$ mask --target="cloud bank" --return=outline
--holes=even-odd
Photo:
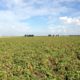
[[[51,0],[0,0],[0,35],[22,35],[26,33],[33,33],[37,34],[39,32],[41,33],[42,32],[47,34],[51,32],[52,33],[68,34],[69,31],[69,34],[78,34],[76,33],[80,34],[79,30],[80,28],[76,26],[80,26],[80,5],[79,7],[80,0]],[[45,22],[42,18],[41,21],[45,24],[42,26],[41,24],[43,23],[38,24],[37,21],[39,21],[41,17],[45,18]],[[36,17],[38,18],[36,21]],[[45,32],[44,30],[45,27]],[[73,30],[76,29],[75,31]],[[66,27],[67,26],[69,27]]]
[[[61,20],[66,24],[70,24],[78,26],[80,26],[80,19],[76,18],[64,17],[60,17],[60,21]]]

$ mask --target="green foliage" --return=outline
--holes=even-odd
[[[71,36],[69,37],[28,37],[14,37],[4,38],[0,38],[0,80],[80,80],[80,37],[78,36]]]

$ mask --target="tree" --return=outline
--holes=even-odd
[[[24,36],[25,37],[27,37],[26,33]]]
[[[47,35],[50,37],[51,35],[52,34]]]

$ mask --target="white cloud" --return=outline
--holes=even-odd
[[[18,20],[15,14],[14,14],[10,11],[0,11],[0,35],[24,35],[25,33],[30,32],[30,27],[27,23],[23,23]]]
[[[61,20],[66,24],[70,24],[80,26],[80,19],[78,18],[73,18],[65,16],[66,17],[60,17],[60,21]]]
[[[49,31],[53,34],[62,34],[60,35],[64,34],[67,34],[67,31],[65,27],[63,26],[59,26],[56,25],[48,27]]]
[[[48,27],[49,31],[49,33],[53,34],[66,35],[80,35],[80,27],[78,28],[75,26],[69,27],[71,26],[59,25],[53,25],[55,26],[50,26]]]
[[[8,7],[8,9],[12,11],[12,12],[16,14],[19,19],[28,19],[34,16],[39,16],[52,15],[56,16],[60,14],[61,13],[66,13],[66,12],[71,10],[72,9],[65,7],[67,6],[60,6],[62,5],[57,2],[61,2],[68,1],[66,0],[50,0],[52,1],[48,0],[3,0],[5,3],[6,7]],[[74,0],[67,0],[69,1],[73,1]],[[34,6],[37,5],[36,7]],[[51,5],[52,3],[52,7]]]
[[[72,2],[77,0],[53,0],[51,1],[63,2]],[[76,1],[80,2],[80,0],[78,0]]]

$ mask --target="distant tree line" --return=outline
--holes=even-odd
[[[34,37],[34,35],[32,34],[28,34],[30,35],[25,34],[24,37]]]
[[[52,37],[56,36],[59,36],[59,34],[55,35],[48,34],[49,37],[54,36]]]
[[[56,36],[60,37],[58,36],[80,36],[80,35],[58,35],[60,34],[54,35],[48,34],[49,38],[51,36],[55,37]]]
[[[25,34],[24,37],[34,37],[34,35],[32,34]],[[55,35],[48,34],[49,37],[54,36],[52,37],[59,36],[59,34]]]

